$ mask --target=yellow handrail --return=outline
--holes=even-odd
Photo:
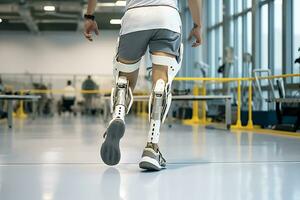
[[[224,82],[232,82],[237,81],[238,84],[237,91],[238,104],[237,109],[237,123],[231,128],[241,128],[252,129],[254,128],[253,123],[253,118],[252,120],[253,115],[252,110],[252,98],[253,94],[252,87],[252,81],[256,80],[253,78],[213,78],[193,77],[178,77],[174,79],[176,80],[174,81],[197,81]],[[249,81],[249,86],[248,91],[249,95],[248,104],[248,121],[247,126],[243,127],[241,123],[241,108],[242,104],[241,99],[241,82],[243,81]],[[296,77],[300,77],[300,74],[284,74],[282,75],[278,75],[266,77],[258,77],[259,80],[269,79],[284,78]],[[193,114],[193,118],[190,120],[197,123],[199,120],[198,115],[197,117]],[[195,108],[195,105],[199,106],[198,105],[195,101],[193,105],[193,110],[195,109],[194,113],[198,112],[198,108],[199,107]],[[196,85],[196,90],[195,87],[193,91],[194,96],[199,94],[194,91],[198,90],[198,87]],[[205,113],[205,108],[203,114]]]
[[[211,78],[205,77],[207,78],[201,77],[177,77],[173,80],[178,81],[207,81],[220,82],[224,82],[241,81],[245,81],[256,80],[253,78]],[[280,75],[265,77],[259,77],[257,78],[261,80],[264,79],[268,79],[285,78],[296,77],[300,77],[300,74],[283,74],[285,75]]]
[[[17,108],[16,114],[15,116],[20,119],[24,119],[27,118],[27,115],[24,110],[24,101],[22,100],[20,100],[18,110]],[[19,93],[22,95],[23,95],[23,92]]]
[[[177,77],[173,80],[178,81],[203,81],[202,95],[206,95],[206,89],[205,84],[207,81],[212,82],[233,82],[238,81],[238,86],[237,91],[238,101],[237,124],[232,127],[238,128],[242,128],[241,121],[241,81],[249,81],[249,86],[248,91],[249,95],[248,104],[248,123],[246,128],[253,129],[252,112],[252,81],[256,80],[253,78],[214,78],[192,77]],[[203,117],[201,121],[198,116],[198,103],[196,100],[193,104],[193,117],[191,121],[194,123],[206,123],[206,116],[205,101],[202,102],[202,113]],[[31,89],[25,89],[21,90],[18,90],[22,93],[29,92],[35,94],[45,94],[49,93],[56,94],[62,94],[65,92],[64,89],[47,89],[43,90]],[[265,77],[258,77],[259,80],[267,79],[286,78],[296,77],[300,77],[300,74],[284,74],[280,75]],[[76,90],[75,93],[88,94],[101,94],[110,93],[110,90]],[[138,114],[146,114],[146,108],[145,104],[138,104]],[[199,91],[199,87],[195,86],[193,93],[194,95],[198,95]],[[24,116],[21,109],[18,116]],[[20,108],[23,108],[22,101],[20,104]]]
[[[236,125],[232,126],[232,128],[242,128],[241,119],[241,80],[238,80],[238,87],[237,98],[238,102],[237,105],[237,120]]]
[[[252,92],[252,80],[250,80],[249,83],[248,94],[249,92],[248,97],[248,122],[246,128],[249,129],[253,129],[253,125],[252,112],[252,95],[253,97]]]

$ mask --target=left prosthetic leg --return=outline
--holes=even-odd
[[[105,140],[101,147],[101,152],[100,150],[102,160],[108,165],[115,165],[119,163],[121,156],[119,144],[120,140],[123,136],[125,131],[125,115],[129,112],[132,105],[133,99],[131,88],[129,86],[129,82],[125,76],[120,76],[120,72],[130,73],[136,71],[139,67],[140,62],[133,64],[124,64],[119,62],[115,58],[114,67],[114,73],[115,83],[112,89],[111,96],[111,106],[112,118],[107,129],[105,133]]]
[[[166,82],[161,79],[157,80],[153,88],[150,96],[149,105],[149,114],[150,128],[148,134],[148,139],[146,148],[144,150],[140,164],[139,163],[140,168],[150,170],[160,170],[165,167],[166,162],[159,150],[158,145],[160,133],[160,127],[164,122],[168,113],[171,103],[172,99],[171,88],[172,82],[177,74],[181,67],[181,61],[179,62],[174,58],[164,56],[152,55],[152,61],[154,65],[164,66],[168,66],[168,81]],[[182,46],[181,48],[181,58],[182,56]]]

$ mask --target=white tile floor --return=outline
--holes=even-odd
[[[160,147],[168,162],[168,169],[157,173],[145,173],[139,169],[137,163],[140,158],[147,137],[147,120],[132,118],[128,119],[126,134],[121,143],[122,153],[121,163],[114,168],[110,168],[103,164],[99,156],[99,150],[105,126],[100,119],[64,117],[60,118],[56,117],[31,121],[16,121],[14,130],[8,130],[4,123],[0,123],[0,200],[74,200],[78,199],[91,200],[95,199],[100,200],[151,200],[162,199],[181,200],[185,199],[192,200],[228,200],[300,200],[300,139],[239,132],[232,133],[227,131],[205,129],[201,127],[193,127],[174,124],[171,129],[166,126],[162,129]]]

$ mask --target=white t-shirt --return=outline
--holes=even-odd
[[[167,29],[181,34],[181,19],[177,7],[177,0],[127,0],[127,7],[126,5],[127,10],[122,18],[122,22],[121,26],[120,35],[122,35],[133,32],[146,30],[157,29]]]
[[[76,91],[74,87],[72,86],[66,86],[64,89],[64,95],[63,93],[64,98],[68,99],[72,99],[76,97]]]
[[[126,5],[126,10],[127,10],[131,8],[145,6],[164,5],[170,6],[177,9],[178,9],[178,4],[177,0],[127,0]]]

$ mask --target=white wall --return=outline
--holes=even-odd
[[[85,76],[77,76],[77,87],[81,87],[81,81],[85,78],[87,74],[96,75],[92,78],[100,85],[102,89],[110,89],[113,80],[112,71],[112,61],[115,54],[116,44],[118,35],[118,31],[100,31],[100,36],[94,38],[94,42],[90,42],[85,39],[81,33],[71,32],[48,32],[35,35],[24,32],[0,32],[0,75],[7,84],[14,85],[16,89],[21,89],[26,88],[33,82],[42,82],[46,85],[51,84],[53,89],[58,89],[64,87],[67,80],[73,80],[73,74]],[[140,70],[140,75],[136,89],[148,88],[147,82],[145,82],[144,76],[146,73],[146,68],[143,63]],[[28,73],[37,75],[34,76],[28,76]],[[42,73],[42,79],[39,77]]]
[[[0,73],[34,73],[67,74],[95,74],[112,75],[112,59],[115,53],[115,46],[118,35],[118,31],[100,31],[100,37],[96,38],[94,42],[90,42],[85,39],[81,33],[67,32],[54,32],[42,33],[38,35],[34,35],[27,33],[14,33],[4,32],[0,33]]]

